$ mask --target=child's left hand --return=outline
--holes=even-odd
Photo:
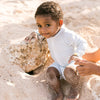
[[[68,62],[69,64],[72,60],[76,60],[75,61],[79,59],[81,59],[76,55],[72,55],[69,60]]]

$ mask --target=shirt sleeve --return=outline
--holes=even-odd
[[[87,41],[79,35],[78,34],[74,32],[69,30],[67,36],[66,34],[67,40],[68,40],[70,45],[74,46],[74,53],[72,54],[76,54],[80,57],[82,57],[82,55],[84,55],[86,50],[88,46]]]
[[[73,44],[75,45],[75,52],[73,52],[79,55],[77,56],[81,56],[80,57],[85,54],[85,52],[88,46],[87,41],[80,36],[76,34],[74,35],[73,36],[73,42],[74,40]]]

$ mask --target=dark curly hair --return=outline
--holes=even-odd
[[[59,4],[52,1],[48,1],[43,3],[37,8],[37,10],[35,14],[35,19],[37,15],[46,15],[51,16],[52,20],[58,21],[59,19],[63,19],[63,13],[61,8]]]

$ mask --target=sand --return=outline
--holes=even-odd
[[[19,40],[19,42],[22,40],[34,30],[37,28],[35,24],[34,14],[36,10],[37,7],[43,2],[49,0],[0,0],[0,54],[3,49],[12,44],[16,44]],[[0,100],[46,100],[51,100],[51,94],[48,94],[48,88],[44,89],[46,84],[44,79],[43,76],[43,74],[40,78],[38,74],[38,76],[31,76],[26,74],[20,67],[16,67],[16,66],[13,68],[11,67],[12,70],[8,69],[11,68],[8,66],[11,66],[8,61],[5,54],[3,54],[0,58],[1,59],[0,66],[6,66],[4,67],[0,67],[0,72],[2,76],[2,78],[0,78],[1,84],[0,86],[2,93],[0,97]],[[100,0],[53,0],[60,4],[64,12],[64,24],[70,29],[76,32],[85,38],[88,42],[91,48],[96,48],[100,47],[100,4]],[[9,73],[12,73],[13,76],[16,75],[14,76],[18,75],[18,77],[13,77],[17,79],[12,79],[13,81],[12,83],[11,78],[11,77]],[[14,85],[13,82],[16,83],[18,85]],[[9,94],[7,91],[9,88]],[[88,97],[85,100],[89,100]],[[84,100],[85,99],[83,98],[80,100]],[[95,100],[100,100],[98,99],[92,99]],[[23,86],[24,83],[26,87]],[[12,88],[15,87],[17,87],[16,88]],[[13,94],[10,93],[14,92],[13,93]],[[19,83],[21,82],[22,84]],[[5,89],[3,88],[6,87]],[[10,87],[11,85],[11,89]],[[42,89],[42,93],[41,91]]]

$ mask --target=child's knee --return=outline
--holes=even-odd
[[[53,67],[51,67],[47,69],[47,71],[46,76],[47,74],[47,79],[52,80],[58,77],[59,77],[59,72],[57,71],[58,70]]]
[[[74,69],[70,68],[66,68],[64,71],[64,74],[67,82],[68,81],[70,83],[75,84],[73,83],[78,84],[79,78],[79,77]]]
[[[73,77],[73,74],[75,77],[76,73],[75,70],[71,68],[67,67],[64,71],[64,75],[67,77]]]

